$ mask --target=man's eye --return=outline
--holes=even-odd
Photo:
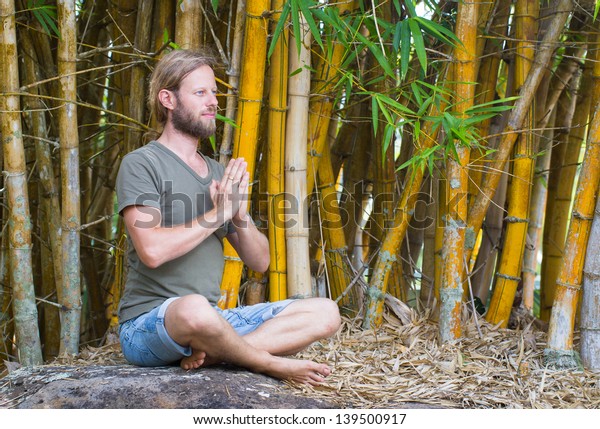
[[[200,90],[201,91],[197,91],[196,94],[199,95],[204,95],[205,93],[204,91]]]

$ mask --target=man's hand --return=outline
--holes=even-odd
[[[233,220],[235,225],[241,225],[249,220],[247,212],[248,206],[248,202],[249,174],[247,170],[247,164],[243,158],[231,159],[224,172],[221,182],[213,181],[210,190],[211,198],[219,216],[223,214],[223,221]]]

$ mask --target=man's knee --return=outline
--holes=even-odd
[[[172,328],[175,323],[177,330],[191,336],[216,336],[222,334],[223,324],[221,318],[205,297],[201,295],[187,295],[173,302],[168,309],[169,319]]]
[[[333,335],[337,332],[341,325],[341,318],[338,305],[334,301],[329,299],[323,298],[321,304],[321,314],[324,320],[324,336],[329,337]]]
[[[316,331],[316,335],[320,338],[328,338],[335,334],[338,330],[341,324],[341,319],[338,305],[333,300],[326,298],[310,298],[305,300],[304,304],[308,307],[309,311],[315,315],[313,325]]]

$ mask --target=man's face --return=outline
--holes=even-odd
[[[199,139],[211,136],[216,130],[215,116],[218,103],[216,97],[217,88],[213,70],[208,66],[202,66],[187,75],[181,84],[179,90],[173,92],[176,100],[176,105],[171,114],[171,121],[174,128],[181,132]]]

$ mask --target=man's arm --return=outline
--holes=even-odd
[[[235,228],[235,232],[228,234],[227,238],[245,264],[251,269],[258,272],[266,272],[270,263],[270,256],[268,238],[256,228],[249,218],[244,222],[240,221],[234,222]]]
[[[148,206],[132,205],[123,209],[124,220],[135,248],[142,262],[150,268],[155,268],[166,262],[177,258],[189,252],[205,240],[227,221],[232,219],[239,209],[239,203],[232,185],[241,181],[245,172],[245,162],[241,159],[230,162],[220,183],[214,180],[210,187],[210,195],[213,202],[214,208],[186,224],[169,227],[161,227],[161,210]]]
[[[128,206],[123,211],[124,221],[135,248],[142,262],[150,268],[156,268],[164,263],[177,258],[191,251],[219,228],[223,224],[218,222],[216,210],[212,210],[186,224],[170,227],[162,227],[160,209],[148,206]]]

